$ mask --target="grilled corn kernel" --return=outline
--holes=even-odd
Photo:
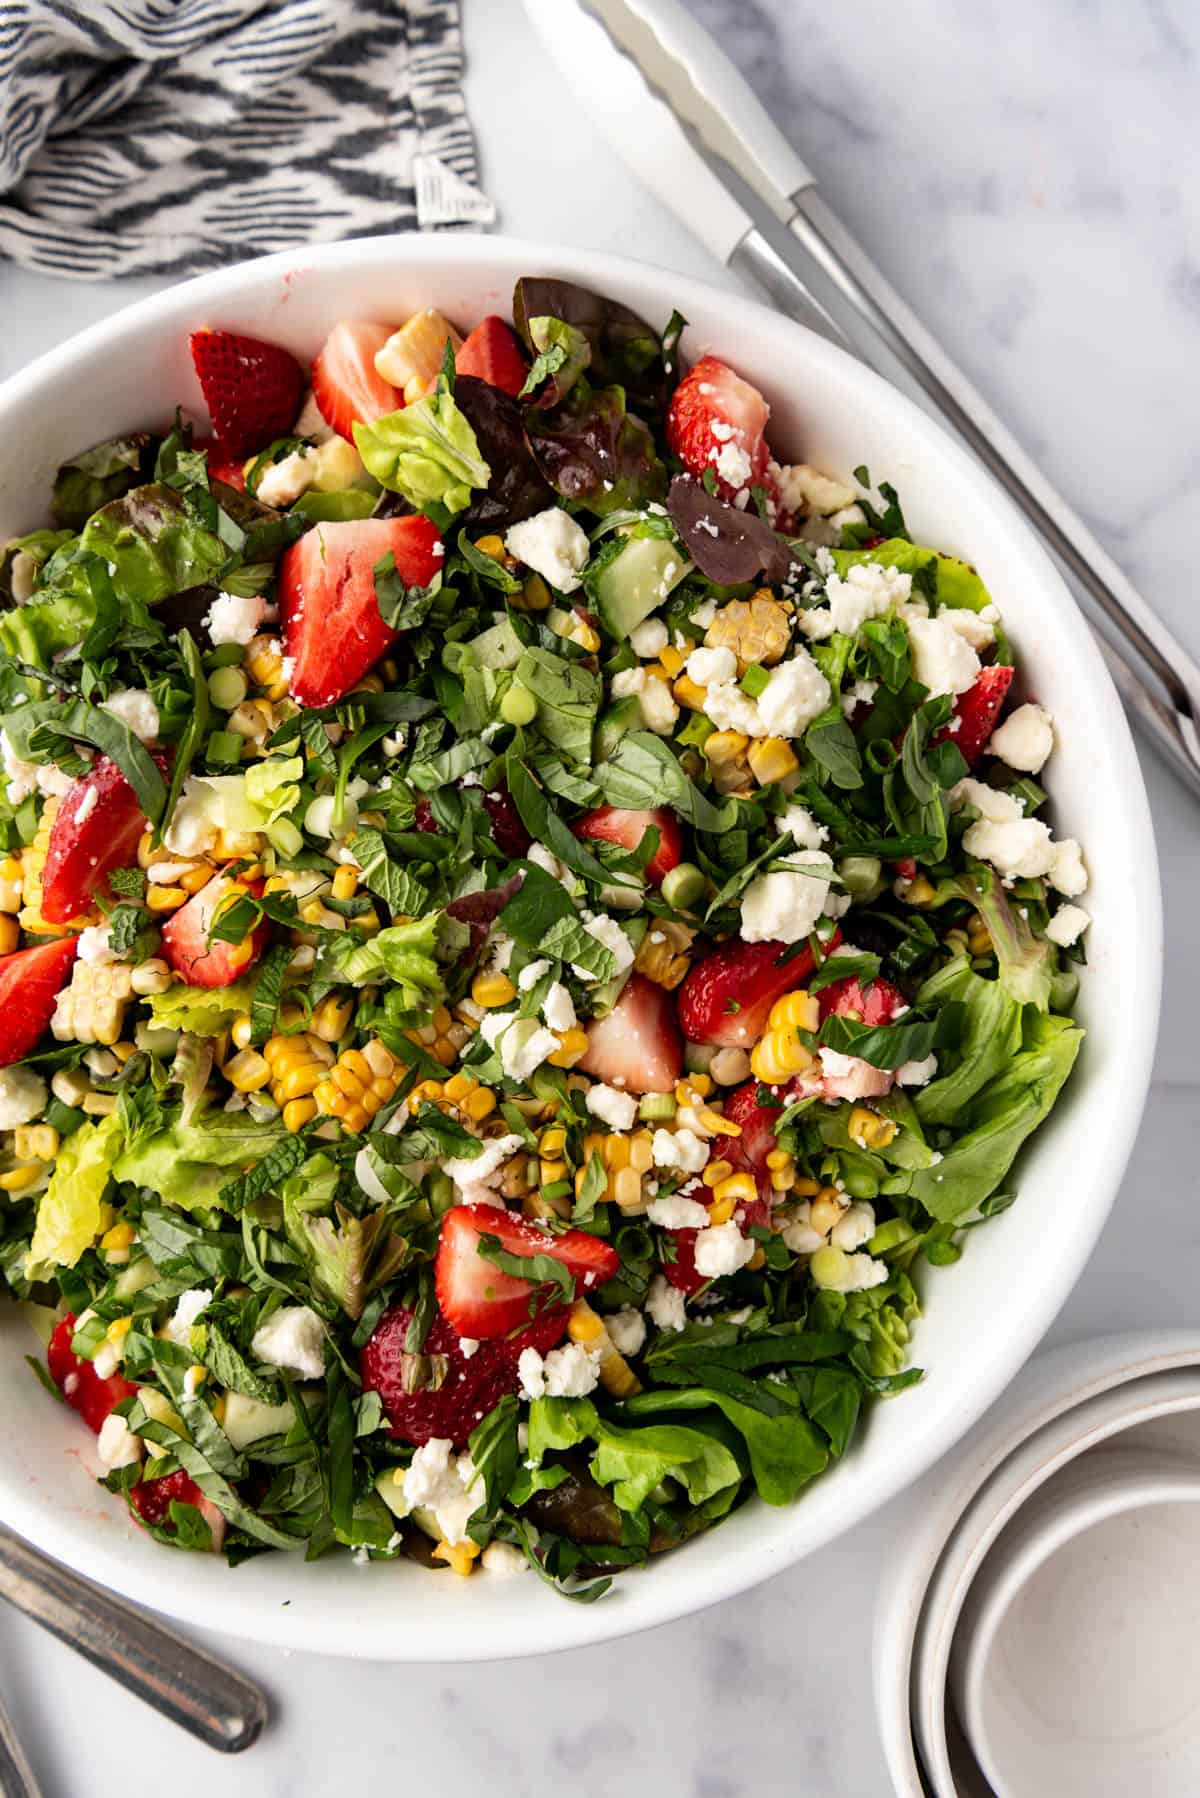
[[[733,1198],[718,1198],[714,1197],[708,1206],[709,1223],[714,1226],[729,1222],[733,1215],[735,1206]]]
[[[309,1027],[311,1033],[327,1043],[339,1042],[350,1027],[354,1013],[354,1006],[351,1000],[340,998],[335,994],[331,994],[315,1008]]]
[[[819,1021],[819,1009],[816,1001],[803,991],[786,995],[775,1003],[770,1012],[767,1030],[751,1052],[751,1070],[754,1077],[767,1084],[781,1084],[812,1066],[814,1059],[810,1051],[799,1041],[798,1030],[815,1030]]]
[[[348,900],[354,897],[358,890],[359,878],[357,870],[347,865],[341,865],[335,872],[332,883],[332,895],[339,900]]]
[[[291,1133],[296,1133],[306,1124],[316,1117],[318,1110],[317,1101],[311,1097],[295,1098],[282,1107],[282,1117],[285,1127]]]
[[[45,1162],[53,1161],[57,1154],[60,1142],[59,1132],[49,1125],[17,1125],[14,1134],[14,1151],[20,1160],[39,1160]]]
[[[231,1029],[231,1040],[236,1049],[241,1050],[250,1046],[252,1034],[252,1022],[249,1014],[241,1014],[235,1019]]]
[[[151,912],[157,914],[165,914],[179,909],[186,901],[189,896],[182,885],[161,886],[151,885],[146,890],[146,905]]]
[[[20,939],[20,928],[16,918],[6,913],[0,913],[0,956],[6,956],[13,953],[17,949]]]
[[[85,1073],[77,1068],[72,1070],[60,1069],[53,1075],[50,1085],[53,1096],[66,1106],[77,1109],[86,1095],[91,1089],[90,1081]]]
[[[566,1144],[566,1130],[562,1125],[554,1124],[543,1129],[538,1137],[539,1151],[542,1157],[557,1157],[563,1154]]]
[[[462,1577],[467,1577],[472,1573],[475,1563],[481,1552],[480,1546],[469,1540],[451,1546],[443,1538],[432,1551],[434,1558],[444,1560],[454,1572]]]
[[[568,1319],[568,1335],[570,1339],[599,1354],[598,1371],[600,1382],[613,1398],[624,1399],[641,1390],[641,1384],[628,1363],[612,1342],[604,1322],[585,1299],[578,1299],[573,1303]]]
[[[734,1203],[753,1203],[757,1198],[757,1186],[753,1175],[746,1172],[736,1172],[727,1177],[714,1188],[714,1197],[719,1200],[728,1199]]]
[[[122,1221],[112,1226],[101,1238],[100,1246],[110,1257],[115,1253],[129,1250],[135,1239],[134,1226],[128,1222]]]
[[[652,1131],[640,1128],[629,1135],[590,1133],[584,1138],[582,1163],[575,1176],[576,1192],[580,1191],[593,1154],[599,1155],[608,1178],[602,1201],[616,1203],[624,1212],[640,1209],[642,1205],[642,1178],[653,1168]]]
[[[735,600],[722,607],[715,615],[705,634],[705,646],[730,648],[737,658],[739,675],[753,662],[767,666],[780,662],[786,652],[791,634],[790,620],[783,607],[765,587],[757,591],[749,601]]]
[[[708,690],[684,673],[674,681],[672,691],[677,702],[691,711],[703,712]]]
[[[172,975],[168,964],[160,958],[154,957],[142,963],[132,971],[130,981],[132,994],[144,996],[165,992],[172,982]]]
[[[122,963],[96,964],[75,961],[70,984],[58,993],[50,1028],[56,1040],[111,1045],[120,1039],[124,1017],[132,993],[131,970]]]
[[[918,908],[927,906],[936,897],[936,890],[928,878],[921,873],[905,884],[900,895],[904,903]]]
[[[454,1019],[446,1007],[440,1006],[435,1009],[430,1023],[405,1033],[407,1037],[446,1067],[453,1065],[475,1026]]]
[[[442,365],[447,341],[455,354],[464,342],[453,325],[437,309],[425,308],[415,314],[390,336],[374,357],[375,369],[382,379],[401,391],[407,405],[433,391]]]
[[[516,987],[505,973],[486,973],[476,976],[471,986],[471,996],[474,1002],[485,1010],[498,1008],[511,1003],[516,996]]]
[[[21,909],[22,899],[23,867],[20,858],[10,855],[0,860],[0,912],[7,914],[16,914]]]
[[[967,946],[972,957],[990,954],[993,948],[993,943],[988,925],[978,912],[973,912],[967,921],[966,936]]]
[[[703,1184],[715,1189],[721,1182],[729,1178],[734,1172],[733,1166],[729,1161],[722,1159],[712,1159],[704,1168],[701,1176]]]
[[[887,1147],[896,1136],[897,1126],[893,1120],[881,1116],[866,1106],[856,1105],[851,1112],[848,1124],[848,1133],[852,1142],[865,1149],[875,1150]]]
[[[272,703],[263,697],[243,701],[228,716],[225,725],[227,731],[253,742],[265,739],[275,729],[275,715]]]
[[[502,538],[495,534],[489,534],[476,539],[475,546],[481,553],[496,561],[504,561],[506,552]]]
[[[549,1065],[560,1068],[569,1068],[575,1066],[587,1052],[589,1041],[586,1031],[577,1027],[561,1032],[556,1032],[560,1047],[547,1058]]]
[[[38,1162],[12,1168],[0,1175],[0,1190],[11,1193],[23,1191],[38,1180],[42,1172],[42,1166]]]
[[[672,990],[681,984],[690,967],[689,951],[696,932],[684,924],[668,920],[654,919],[639,947],[635,961],[637,970],[665,989]]]
[[[262,689],[265,697],[271,701],[282,699],[288,694],[289,684],[278,639],[266,633],[254,636],[248,644],[242,663],[243,670],[254,685]]]
[[[90,1116],[103,1116],[110,1115],[116,1108],[118,1101],[117,1094],[92,1092],[83,1099],[81,1109]]]
[[[253,1048],[247,1047],[225,1062],[222,1072],[236,1091],[244,1093],[256,1092],[271,1083],[271,1066],[262,1055]]]
[[[846,1206],[836,1188],[826,1186],[821,1188],[810,1204],[810,1222],[812,1229],[819,1235],[826,1237],[840,1218]]]
[[[779,781],[797,772],[799,765],[798,759],[789,743],[781,737],[769,737],[757,741],[751,745],[747,752],[747,760],[751,770],[760,786],[765,786]]]
[[[660,660],[665,671],[670,677],[679,676],[684,666],[685,658],[681,652],[672,646],[667,646],[660,653]]]
[[[351,1048],[345,1051],[312,1092],[315,1108],[323,1115],[338,1118],[345,1129],[353,1133],[361,1132],[373,1116],[393,1097],[402,1077],[399,1066],[394,1061],[388,1073],[377,1073],[366,1052]]]

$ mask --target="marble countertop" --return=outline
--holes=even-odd
[[[1200,88],[1200,18],[1179,0],[986,0],[967,8],[945,0],[862,0],[850,13],[787,0],[688,0],[747,70],[837,210],[1196,654],[1200,654],[1194,566],[1200,503],[1200,195],[1191,176]],[[539,1661],[457,1669],[350,1665],[208,1637],[208,1644],[265,1682],[278,1713],[253,1754],[225,1763],[144,1709],[31,1625],[0,1611],[0,1681],[48,1798],[76,1798],[149,1776],[178,1798],[295,1798],[399,1784],[450,1798],[514,1798],[562,1779],[581,1798],[624,1792],[675,1798],[875,1798],[890,1790],[872,1715],[870,1651],[877,1572],[900,1545],[882,1518],[757,1592],[628,1642]],[[1168,976],[1156,1076],[1138,1148],[1109,1226],[1050,1337],[1062,1341],[1114,1329],[1193,1322],[1200,1217],[1186,1189],[1200,1079],[1193,1024],[1200,1007],[1200,962],[1187,921],[1200,883],[1197,806],[1150,755],[1145,756],[1166,893]],[[584,126],[529,31],[519,0],[465,0],[470,104],[502,230],[628,253],[734,285]],[[154,285],[58,284],[0,267],[0,376]]]

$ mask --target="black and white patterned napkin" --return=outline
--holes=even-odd
[[[0,255],[41,272],[84,278],[200,270],[299,243],[493,220],[493,208],[476,186],[475,149],[461,89],[463,55],[457,0],[30,0],[0,0]]]

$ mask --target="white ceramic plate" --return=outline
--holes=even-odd
[[[992,1415],[982,1421],[957,1453],[931,1472],[897,1508],[895,1539],[902,1549],[883,1575],[876,1615],[874,1670],[877,1717],[893,1783],[900,1798],[926,1798],[929,1791],[951,1792],[956,1774],[963,1796],[986,1791],[985,1781],[956,1764],[953,1722],[945,1706],[946,1668],[955,1625],[975,1568],[1022,1497],[1073,1455],[1130,1423],[1130,1386],[1146,1386],[1131,1408],[1139,1413],[1151,1395],[1148,1384],[1162,1377],[1181,1382],[1168,1390],[1165,1415],[1190,1408],[1200,1387],[1200,1333],[1175,1331],[1122,1334],[1065,1345],[1038,1357],[1019,1375]],[[1109,1426],[1089,1435],[1089,1429],[1108,1412]],[[923,1780],[917,1747],[926,1760]]]
[[[792,1509],[748,1506],[716,1531],[621,1584],[615,1595],[590,1608],[557,1601],[534,1580],[432,1579],[413,1566],[358,1568],[345,1561],[262,1557],[233,1572],[200,1557],[164,1556],[88,1478],[79,1426],[22,1376],[0,1386],[0,1518],[55,1555],[133,1598],[197,1623],[317,1651],[403,1660],[488,1659],[593,1642],[681,1616],[763,1580],[850,1529],[928,1467],[1003,1390],[1050,1323],[1087,1259],[1119,1184],[1143,1108],[1156,1030],[1161,959],[1161,904],[1147,801],[1125,719],[1088,629],[1036,540],[990,480],[928,418],[851,357],[753,302],[624,259],[489,238],[404,236],[291,252],[183,284],[81,335],[0,388],[0,538],[43,522],[52,470],[65,454],[126,428],[167,420],[176,401],[201,410],[186,335],[199,325],[224,326],[280,341],[307,357],[339,316],[402,318],[432,304],[468,326],[486,311],[508,312],[513,279],[524,271],[562,275],[618,297],[658,324],[678,305],[690,322],[685,353],[713,347],[761,387],[773,406],[772,439],[777,450],[838,471],[862,464],[898,485],[914,535],[971,559],[989,585],[1022,656],[1026,689],[1053,711],[1061,743],[1049,771],[1059,829],[1082,840],[1091,872],[1089,966],[1078,1009],[1090,1033],[1072,1085],[1020,1170],[1020,1204],[973,1237],[960,1265],[926,1282],[931,1304],[915,1345],[927,1381],[876,1413],[852,1456]],[[29,1345],[14,1315],[0,1325],[14,1371]]]

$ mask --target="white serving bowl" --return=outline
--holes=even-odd
[[[1190,1657],[1200,1623],[1200,1460],[1177,1454],[1133,1451],[1123,1434],[1077,1458],[1042,1487],[1005,1528],[975,1577],[955,1635],[950,1664],[950,1695],[974,1757],[999,1798],[1051,1791],[1063,1798],[1119,1798],[1136,1789],[1182,1798],[1200,1789],[1200,1737],[1195,1726],[1200,1702]]]
[[[15,1376],[0,1387],[0,1518],[49,1552],[124,1594],[193,1622],[316,1651],[415,1661],[491,1659],[595,1642],[677,1617],[756,1584],[851,1529],[940,1457],[1004,1389],[1055,1315],[1088,1257],[1119,1185],[1143,1108],[1155,1039],[1161,964],[1160,893],[1148,806],[1128,727],[1090,632],[1036,540],[989,478],[921,412],[846,354],[760,305],[647,266],[608,256],[492,238],[378,239],[287,253],[183,284],[85,332],[0,388],[0,538],[44,522],[50,479],[61,457],[120,430],[167,421],[177,400],[203,416],[186,337],[202,324],[248,331],[310,355],[339,316],[395,318],[432,304],[468,326],[486,311],[508,312],[513,279],[524,271],[559,275],[616,296],[660,324],[677,305],[690,321],[684,353],[713,347],[761,387],[773,406],[772,443],[782,454],[841,471],[862,464],[899,487],[913,534],[972,560],[989,585],[1022,656],[1025,688],[1054,713],[1060,745],[1048,769],[1059,830],[1083,841],[1093,880],[1086,902],[1094,918],[1078,1011],[1090,1034],[1072,1084],[1020,1170],[1021,1202],[972,1238],[961,1265],[926,1282],[931,1303],[915,1347],[928,1378],[896,1403],[878,1407],[854,1453],[795,1507],[773,1511],[754,1503],[682,1552],[620,1582],[615,1594],[590,1608],[560,1603],[532,1579],[434,1579],[411,1565],[359,1569],[343,1559],[260,1558],[235,1571],[200,1556],[169,1556],[127,1522],[120,1505],[88,1481],[81,1426],[24,1376],[18,1359],[30,1346],[15,1313],[0,1324]]]
[[[895,1790],[905,1798],[972,1798],[988,1790],[955,1726],[956,1719],[946,1700],[949,1665],[959,1621],[979,1571],[1001,1533],[1039,1491],[1079,1457],[1115,1440],[1143,1443],[1148,1453],[1187,1452],[1184,1419],[1194,1417],[1200,1396],[1200,1333],[1179,1331],[1124,1334],[1066,1345],[1038,1357],[1021,1372],[993,1412],[973,1429],[965,1445],[930,1473],[896,1509],[897,1556],[885,1572],[877,1608],[874,1665],[877,1714]]]

